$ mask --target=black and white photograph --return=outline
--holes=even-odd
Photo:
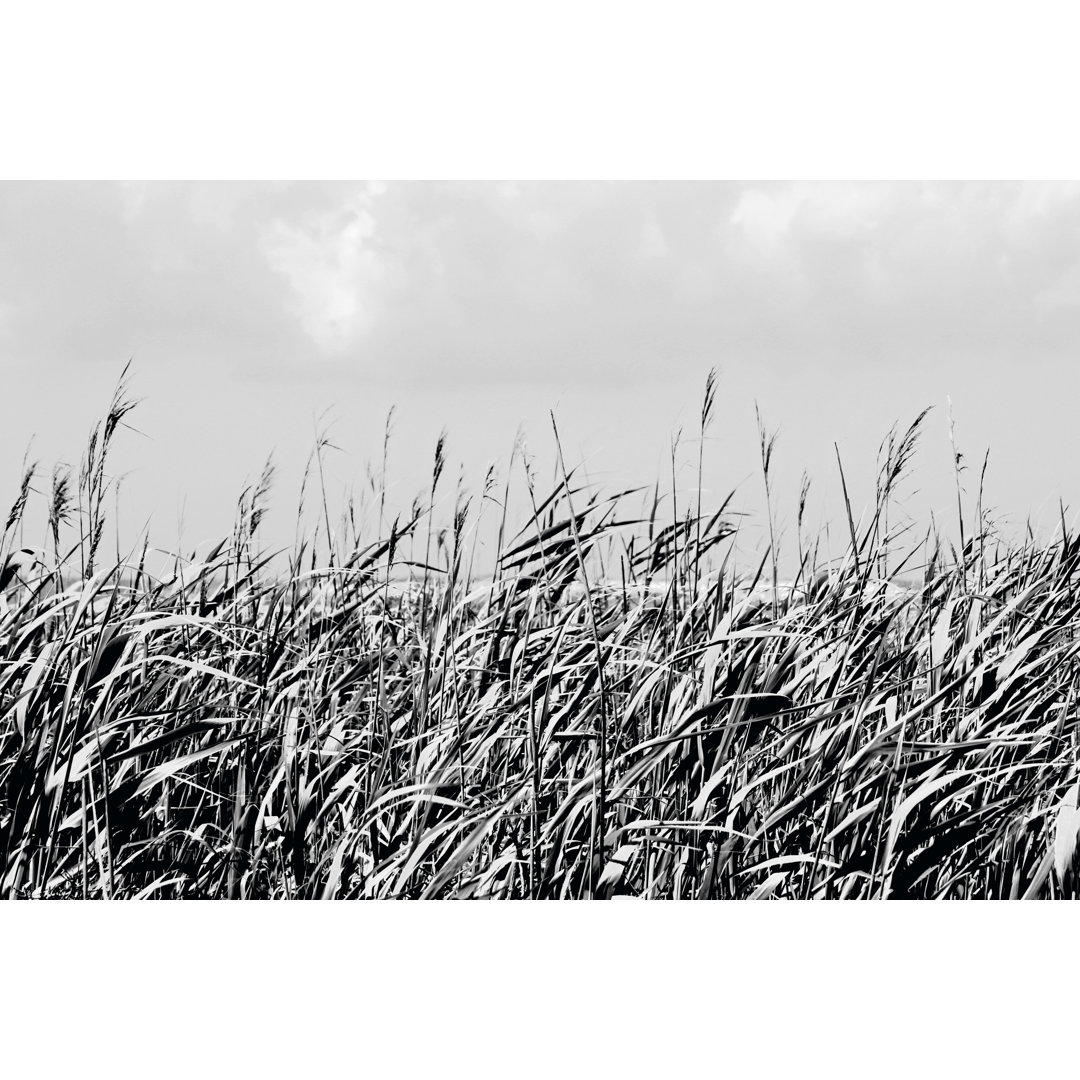
[[[0,187],[5,364],[25,403],[4,425],[2,878],[4,897],[212,899],[1011,899],[1076,897],[1079,573],[1071,395],[1080,338],[1080,184],[1060,182],[366,182],[3,183]]]
[[[26,1021],[27,1066],[78,1044],[80,1069],[127,1028],[141,1072],[279,1075],[357,1067],[377,1075],[675,1074],[716,1064],[772,1072],[896,1069],[916,1055],[933,1074],[1045,1069],[1065,1045],[1067,993],[1037,964],[1072,969],[1063,905],[977,902],[1080,900],[1080,170],[1069,103],[1077,100],[1069,21],[1057,6],[797,4],[342,4],[310,6],[195,3],[181,12],[122,2],[11,12],[0,53],[0,874],[13,1033]],[[217,1069],[162,1050],[198,1015]]]

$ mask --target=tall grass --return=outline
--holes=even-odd
[[[304,482],[319,477],[321,518],[311,539],[298,535],[286,574],[275,574],[256,542],[274,478],[272,462],[240,500],[232,532],[197,563],[175,556],[168,573],[149,573],[146,550],[106,560],[101,541],[110,484],[105,457],[132,404],[122,383],[76,477],[58,470],[49,488],[45,545],[23,546],[35,467],[27,464],[0,543],[0,894],[6,897],[311,898],[413,897],[916,898],[1076,897],[1080,537],[1004,545],[978,511],[956,550],[931,527],[920,541],[889,529],[889,509],[927,414],[888,440],[869,523],[847,510],[848,550],[834,566],[819,564],[817,541],[802,534],[808,480],[800,492],[797,578],[780,583],[771,476],[773,438],[759,424],[771,543],[740,568],[729,501],[706,510],[699,476],[695,500],[665,521],[659,489],[603,495],[565,465],[556,426],[559,474],[545,492],[519,446],[511,458],[528,491],[529,523],[512,536],[508,505],[518,488],[489,474],[477,501],[459,486],[451,525],[439,529],[433,511],[446,460],[440,436],[428,491],[407,516],[385,522],[385,445],[374,526],[366,535],[351,507],[335,530],[324,490],[321,436]],[[498,539],[493,574],[476,575],[475,530],[495,510]],[[704,440],[716,390],[710,376],[699,426]]]

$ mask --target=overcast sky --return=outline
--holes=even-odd
[[[378,461],[386,411],[397,405],[390,465],[391,490],[405,506],[425,484],[438,431],[448,427],[449,478],[462,466],[474,492],[492,461],[505,466],[519,424],[540,462],[548,461],[554,408],[568,457],[606,487],[669,478],[672,437],[685,427],[677,455],[678,483],[691,486],[698,453],[693,430],[706,371],[719,369],[718,414],[706,455],[706,487],[717,501],[737,486],[747,507],[760,505],[754,408],[780,433],[776,454],[783,517],[792,521],[801,470],[811,472],[813,522],[840,522],[837,442],[858,504],[873,497],[873,457],[889,427],[934,404],[911,488],[918,517],[931,504],[946,522],[954,517],[945,405],[950,394],[960,447],[976,472],[988,445],[987,497],[1005,519],[1055,518],[1058,498],[1080,506],[1075,410],[1080,388],[1080,185],[1051,183],[923,184],[698,182],[446,183],[373,181],[350,183],[0,183],[0,358],[7,408],[0,434],[0,490],[7,513],[27,443],[47,471],[56,460],[74,463],[125,361],[133,357],[131,389],[143,401],[117,444],[116,470],[125,474],[120,525],[132,543],[148,519],[154,541],[174,549],[181,515],[185,548],[228,532],[237,495],[272,451],[280,468],[271,528],[287,541],[301,470],[320,423],[340,449],[329,464],[332,493],[363,484],[364,463]]]

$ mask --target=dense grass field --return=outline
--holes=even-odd
[[[471,500],[460,491],[445,528],[434,523],[445,468],[440,441],[429,488],[406,516],[369,532],[349,513],[334,528],[319,485],[318,450],[305,482],[324,519],[277,570],[257,542],[272,475],[242,495],[231,533],[196,562],[178,556],[151,574],[146,546],[125,559],[105,553],[108,450],[131,405],[121,385],[76,474],[56,471],[37,497],[30,468],[7,518],[0,549],[0,896],[64,898],[1052,898],[1076,896],[1080,536],[1003,545],[976,506],[954,547],[933,529],[889,531],[890,513],[924,417],[883,443],[875,508],[847,518],[847,551],[826,566],[799,518],[797,574],[782,584],[774,543],[750,559],[739,555],[740,515],[656,488],[606,495],[563,465],[546,488],[520,460],[514,491],[490,477]],[[497,537],[493,571],[480,572],[475,537],[482,518]],[[26,518],[34,497],[44,499],[45,534],[29,542]],[[509,529],[506,508],[512,495],[530,508],[526,527]],[[716,383],[709,377],[700,416],[703,437],[711,418]],[[769,494],[772,441],[761,433],[762,480]]]

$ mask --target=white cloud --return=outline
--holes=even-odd
[[[743,192],[729,218],[729,222],[768,247],[777,248],[800,224],[838,239],[850,237],[875,229],[882,214],[897,203],[902,186],[882,183],[814,182],[793,182],[750,188]]]
[[[309,337],[329,355],[337,355],[355,343],[372,324],[376,315],[378,287],[386,277],[383,261],[371,244],[377,225],[364,195],[352,199],[342,210],[308,217],[299,225],[277,219],[265,228],[262,245],[269,265],[286,280],[291,291],[292,310]]]
[[[755,188],[743,192],[729,218],[730,223],[741,229],[752,238],[770,246],[776,246],[788,231],[794,216],[802,200],[802,196],[792,185],[785,190],[773,191]]]
[[[629,378],[671,363],[690,371],[725,354],[786,368],[827,356],[847,366],[949,350],[1022,354],[1033,347],[1064,348],[1077,339],[1080,251],[1080,186],[1067,184],[623,184],[507,182],[438,184],[369,181],[358,183],[44,185],[0,188],[0,304],[6,304],[4,353],[36,361],[64,356],[194,356],[233,360],[250,372],[303,372],[313,356],[332,372],[400,383]]]

